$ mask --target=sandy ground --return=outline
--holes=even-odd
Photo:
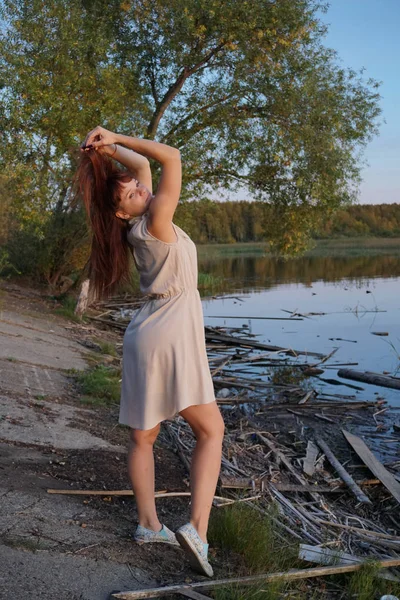
[[[130,590],[204,579],[195,574],[185,560],[181,549],[163,544],[138,546],[131,541],[137,518],[133,497],[107,497],[107,489],[130,489],[126,471],[127,428],[118,425],[118,407],[89,409],[80,405],[73,381],[65,371],[71,368],[85,370],[88,350],[78,339],[79,326],[55,314],[50,301],[34,290],[3,281],[0,296],[0,559],[0,598],[39,598],[43,600],[106,600],[112,590]],[[186,473],[175,454],[156,446],[156,489],[183,490]],[[172,529],[188,520],[188,499],[159,500],[159,516]],[[50,494],[47,489],[105,489],[104,497]]]

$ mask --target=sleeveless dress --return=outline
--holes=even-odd
[[[215,401],[214,388],[206,351],[203,312],[200,295],[197,286],[198,274],[196,246],[187,234],[173,222],[173,228],[177,237],[175,242],[165,242],[151,235],[147,228],[148,213],[128,221],[132,226],[128,233],[128,240],[132,247],[134,261],[140,276],[140,290],[145,296],[145,301],[135,313],[127,327],[123,340],[122,377],[119,422],[136,429],[151,429],[163,420],[173,418],[177,413],[191,405],[206,404]]]

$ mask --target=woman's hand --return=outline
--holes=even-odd
[[[116,134],[102,127],[98,126],[87,134],[85,141],[81,146],[81,150],[97,149],[106,146],[116,143]]]

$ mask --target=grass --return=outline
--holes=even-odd
[[[211,512],[208,534],[211,545],[219,548],[219,552],[229,561],[234,556],[234,570],[227,577],[236,577],[266,573],[286,572],[291,569],[302,569],[318,566],[298,559],[298,541],[289,539],[273,518],[279,520],[279,513],[275,504],[271,504],[264,515],[244,503],[237,503]],[[280,599],[307,600],[319,600],[323,598],[327,600],[332,597],[330,590],[341,588],[341,600],[370,600],[378,598],[384,594],[400,595],[400,584],[381,579],[377,575],[380,570],[375,561],[369,560],[355,573],[335,575],[306,580],[288,581],[280,578],[269,583],[261,582],[245,585],[234,584],[214,589],[210,592],[215,600],[276,600]]]
[[[346,238],[324,239],[314,240],[315,244],[314,248],[307,251],[304,255],[308,257],[339,256],[358,256],[381,255],[387,254],[394,255],[400,255],[400,238],[361,238]],[[197,245],[197,251],[200,259],[209,258],[214,258],[239,255],[244,256],[248,255],[253,256],[257,254],[264,256],[274,257],[269,251],[268,242],[251,242],[239,243],[231,244],[205,244]]]
[[[100,346],[102,354],[106,354],[112,356],[117,357],[118,355],[114,344],[110,342],[104,341],[98,338],[94,338],[93,341],[94,342]]]
[[[230,244],[226,243],[206,244],[199,244],[196,246],[198,255],[201,258],[210,257],[244,255],[252,255],[257,254],[264,255],[268,254],[268,246],[267,242],[236,242]]]
[[[299,568],[302,563],[297,557],[298,551],[298,544],[290,541],[282,542],[282,536],[278,536],[277,525],[273,522],[272,517],[278,518],[276,505],[271,505],[265,515],[242,503],[237,503],[212,512],[210,520],[208,534],[211,544],[220,548],[222,554],[228,558],[232,552],[239,556],[242,569],[235,569],[235,573],[231,573],[232,577],[269,572],[286,571],[292,568]],[[280,579],[269,583],[267,587],[265,582],[243,586],[236,584],[213,589],[213,599],[218,600],[233,600],[259,598],[266,600],[271,600],[279,597],[279,593],[288,587],[288,583]]]
[[[121,369],[109,366],[100,365],[98,364],[82,372],[75,369],[68,370],[69,375],[73,376],[79,387],[82,395],[80,399],[83,404],[92,405],[99,405],[104,406],[118,404],[120,399],[120,389]]]
[[[389,254],[392,255],[400,255],[400,238],[370,238],[343,238],[315,240],[316,244],[314,248],[308,251],[304,256],[343,256],[347,257],[358,256],[372,256]]]
[[[215,293],[221,291],[225,289],[225,282],[224,278],[219,276],[215,276],[209,273],[205,273],[199,272],[198,275],[198,288],[200,292]]]
[[[269,571],[277,571],[286,568],[292,568],[297,556],[297,547],[291,552],[289,548],[283,547],[281,538],[277,536],[276,526],[271,517],[278,517],[276,506],[271,504],[270,511],[264,515],[244,503],[236,503],[212,512],[209,528],[209,536],[213,545],[218,545],[223,552],[232,550],[237,553],[242,554],[247,573],[255,573]]]
[[[76,300],[73,296],[69,295],[65,295],[58,299],[62,306],[54,309],[54,312],[59,315],[79,323],[84,322],[88,320],[85,316],[79,316],[75,314]],[[54,297],[50,298],[54,300]]]

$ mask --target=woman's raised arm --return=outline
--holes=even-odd
[[[119,134],[115,134],[116,138],[116,142],[154,159],[161,163],[162,167],[160,179],[156,193],[149,206],[150,225],[156,237],[163,237],[165,232],[171,232],[171,223],[180,197],[182,173],[181,166],[180,151],[177,149],[162,143],[151,140],[136,138]]]

